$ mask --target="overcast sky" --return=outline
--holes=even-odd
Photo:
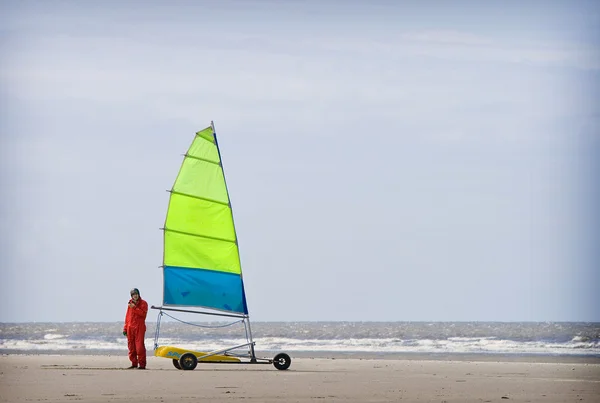
[[[436,2],[370,1],[239,1],[77,1],[3,1],[0,5],[1,250],[0,321],[122,321],[130,288],[137,286],[150,305],[162,303],[162,231],[170,189],[195,132],[215,121],[238,233],[249,310],[252,320],[600,321],[600,141],[600,7],[594,1]]]

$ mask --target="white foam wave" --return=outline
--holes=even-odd
[[[44,339],[47,340],[52,340],[59,339],[67,337],[67,336],[60,334],[46,334],[45,336],[44,334]]]
[[[521,354],[572,355],[591,355],[600,356],[600,343],[575,339],[566,343],[558,343],[537,341],[533,342],[520,342],[489,337],[455,337],[441,340],[425,339],[373,338],[324,339],[301,339],[269,337],[255,339],[257,349],[268,351],[282,350],[304,352],[391,353],[458,353]],[[19,351],[38,351],[42,350],[57,351],[127,351],[127,341],[123,336],[105,340],[71,339],[64,337],[46,337],[36,340],[0,340],[0,350]],[[193,342],[176,338],[160,338],[159,345],[172,345],[187,349],[202,351],[210,351],[246,343],[245,339],[200,340]],[[145,343],[148,350],[154,347],[154,338],[146,338]]]

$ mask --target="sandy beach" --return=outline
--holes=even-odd
[[[41,355],[5,355],[0,357],[0,402],[7,402],[157,402],[189,402],[196,401],[221,402],[418,402],[600,402],[600,362],[538,362],[534,359],[514,361],[468,360],[374,359],[295,358],[289,370],[280,372],[270,365],[237,365],[201,364],[193,371],[183,371],[173,368],[171,361],[163,358],[149,357],[147,370],[125,370],[129,363],[125,356],[63,356]]]

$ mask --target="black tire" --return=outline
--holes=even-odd
[[[184,353],[179,359],[179,366],[180,366],[182,370],[193,370],[196,368],[197,364],[197,357],[192,353]]]
[[[177,359],[173,359],[172,362],[173,362],[173,366],[179,370],[181,370],[182,369],[180,365],[179,366],[179,361]]]
[[[279,370],[287,370],[291,364],[291,359],[289,355],[284,353],[279,353],[274,357],[273,361],[273,365]]]

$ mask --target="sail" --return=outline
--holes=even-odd
[[[173,306],[202,307],[248,315],[245,297],[239,253],[231,206],[216,136],[212,126],[197,132],[183,160],[181,167],[170,194],[169,204],[164,229],[163,304]]]

